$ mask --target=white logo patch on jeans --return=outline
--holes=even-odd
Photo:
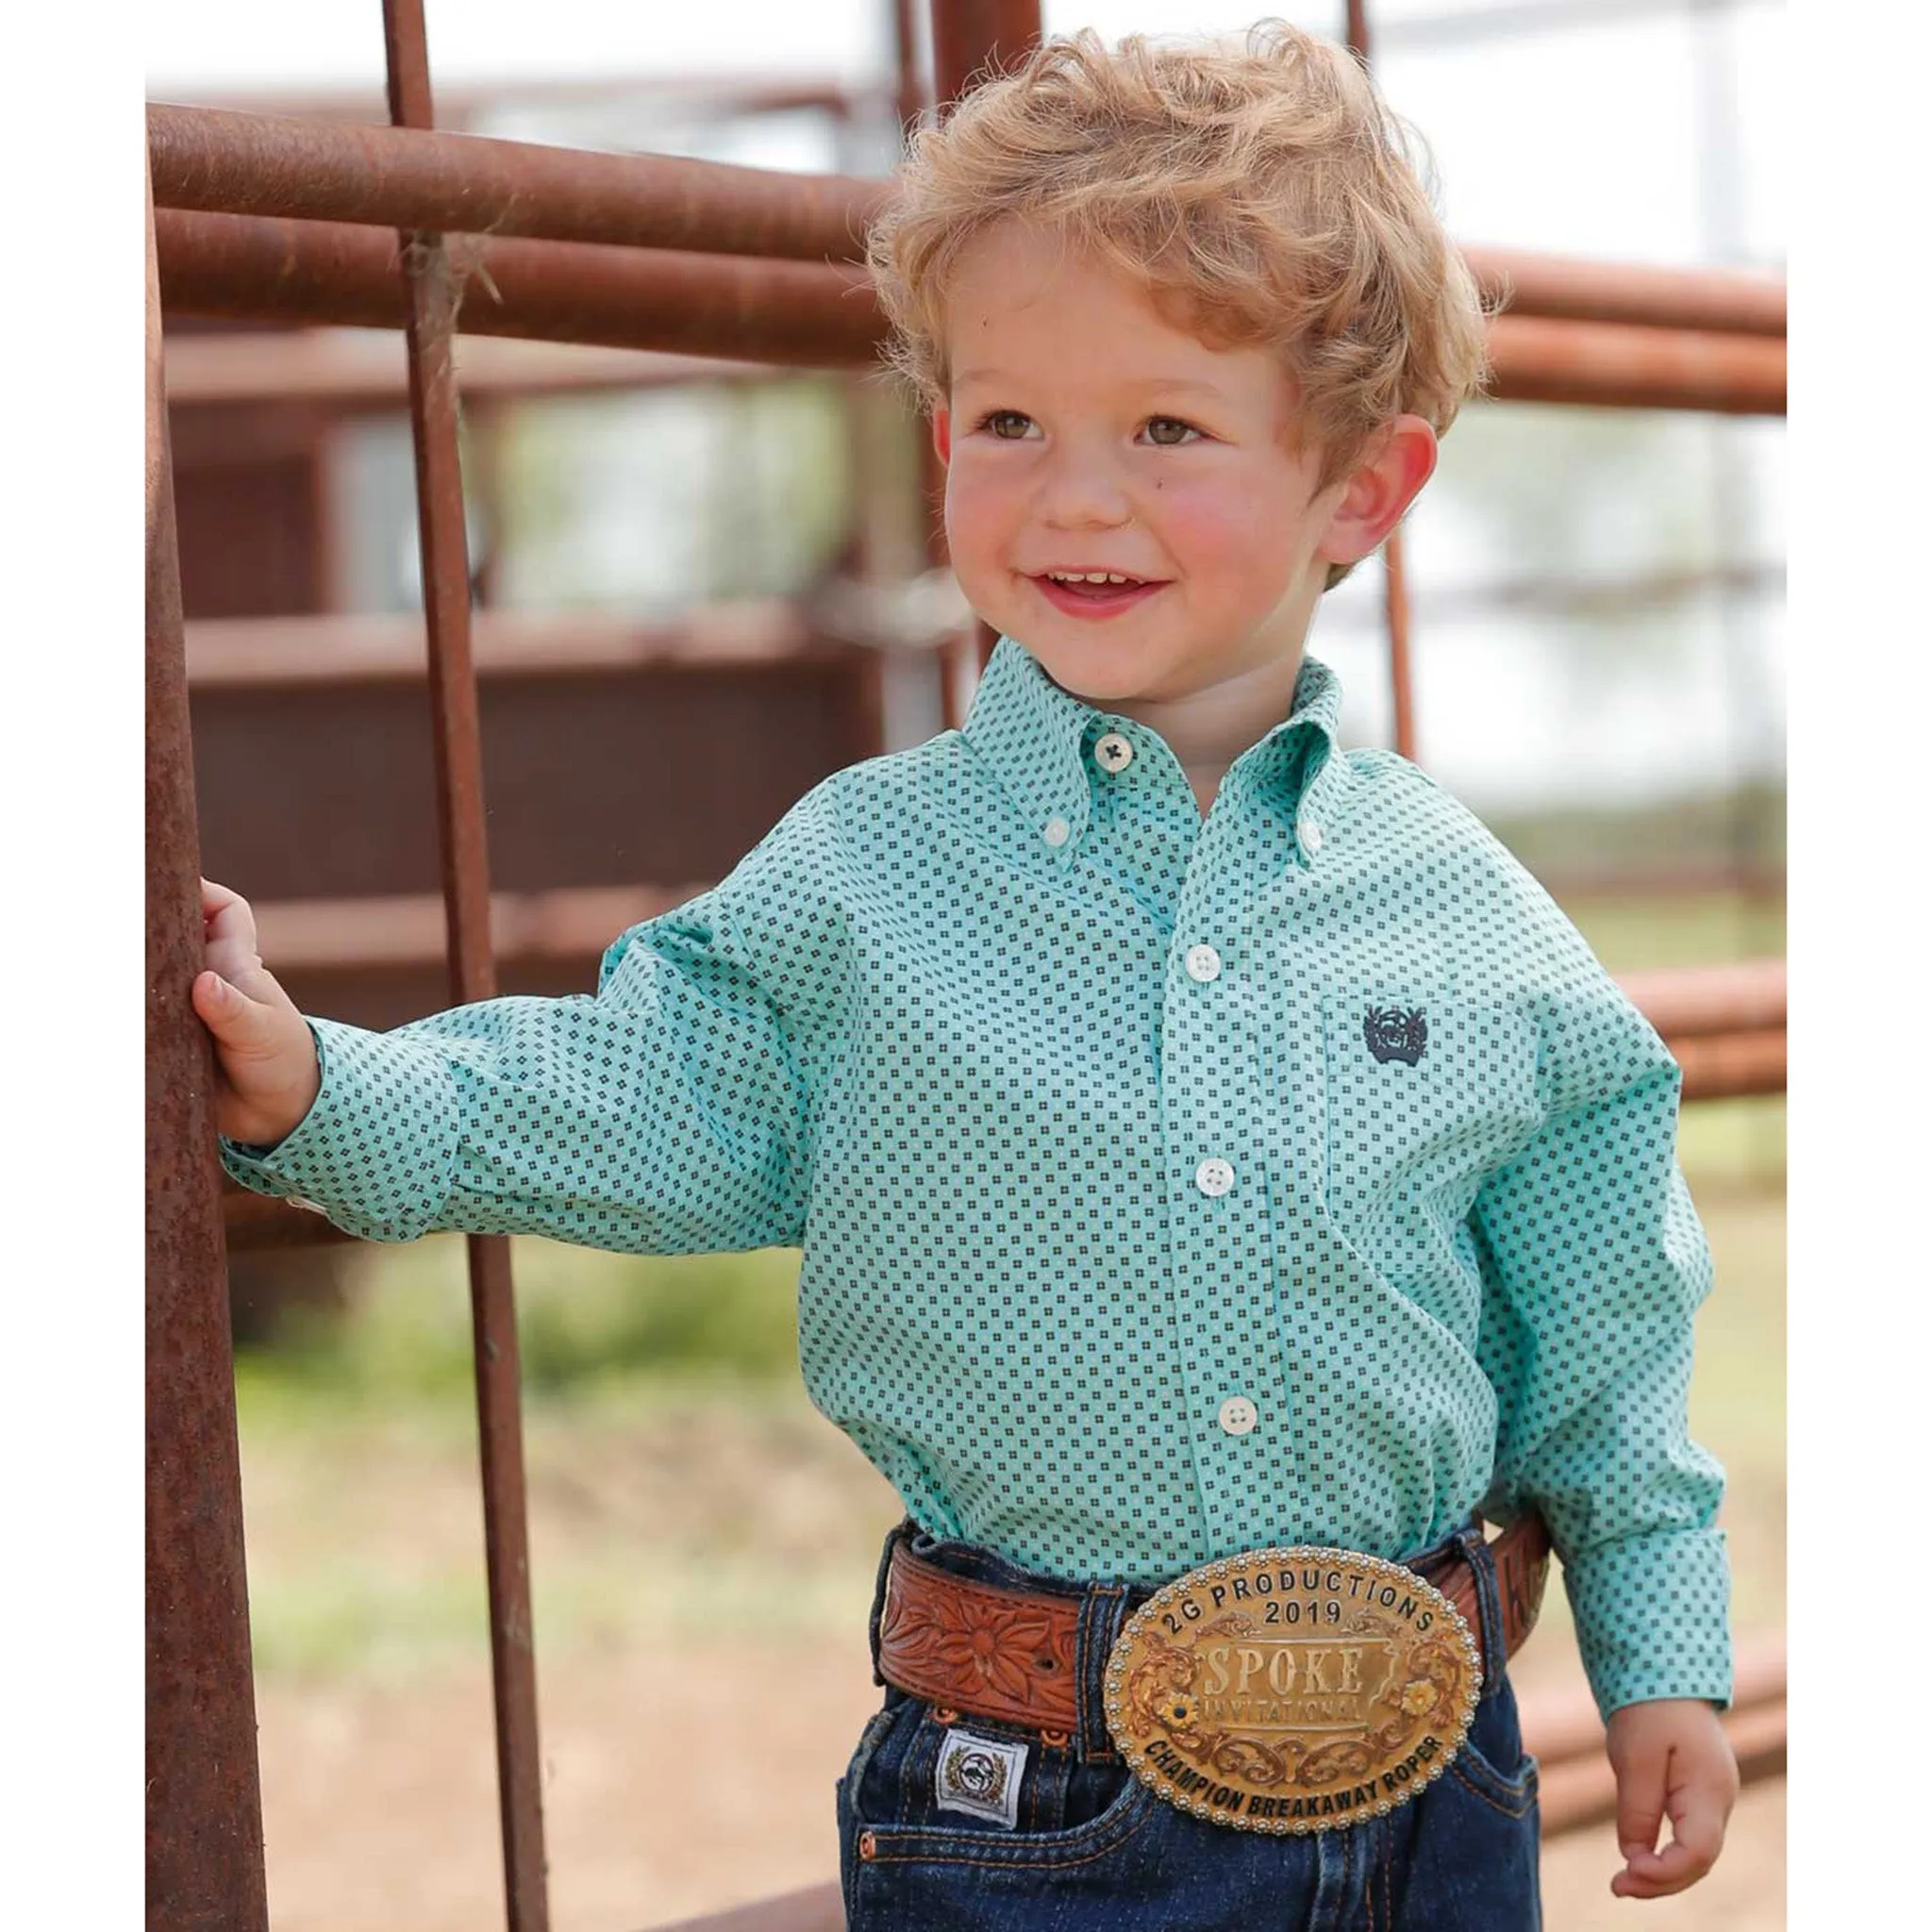
[[[935,1802],[939,1809],[951,1809],[991,1820],[1009,1828],[1015,1827],[1020,1787],[1028,1751],[1026,1743],[988,1740],[953,1728],[946,1733],[935,1770]]]

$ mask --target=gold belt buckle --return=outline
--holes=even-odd
[[[1341,1549],[1299,1546],[1260,1549],[1204,1565],[1162,1588],[1127,1621],[1109,1653],[1104,1691],[1108,1729],[1135,1775],[1181,1810],[1233,1828],[1283,1834],[1324,1831],[1391,1811],[1441,1774],[1466,1737],[1481,1689],[1482,1666],[1475,1639],[1456,1606],[1440,1590],[1398,1564]]]

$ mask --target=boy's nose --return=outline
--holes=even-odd
[[[1119,474],[1104,462],[1072,458],[1052,465],[1043,478],[1037,507],[1041,519],[1051,526],[1067,529],[1116,527],[1131,520],[1132,507]]]

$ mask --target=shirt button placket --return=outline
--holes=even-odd
[[[1284,1439],[1279,1429],[1276,1361],[1279,1346],[1271,1245],[1267,1238],[1268,1192],[1253,1138],[1249,996],[1208,935],[1239,927],[1241,881],[1225,875],[1233,856],[1198,844],[1179,906],[1163,1018],[1163,1106],[1173,1157],[1192,1203],[1177,1213],[1173,1237],[1174,1308],[1203,1529],[1210,1543],[1253,1540],[1257,1482],[1275,1485]]]

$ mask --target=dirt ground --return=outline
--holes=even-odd
[[[875,1696],[858,1645],[789,1650],[746,1641],[576,1657],[546,1674],[540,1686],[553,1924],[557,1932],[631,1932],[835,1876],[830,1788]],[[259,1712],[271,1915],[276,1932],[470,1932],[503,1924],[491,1717],[486,1674],[469,1670],[411,1690],[265,1688]],[[1618,1861],[1607,1826],[1553,1841],[1545,1853],[1545,1924],[1556,1932],[1776,1932],[1784,1918],[1784,1787],[1778,1782],[1745,1792],[1722,1865],[1703,1886],[1677,1899],[1639,1906],[1611,1897],[1607,1883]]]

